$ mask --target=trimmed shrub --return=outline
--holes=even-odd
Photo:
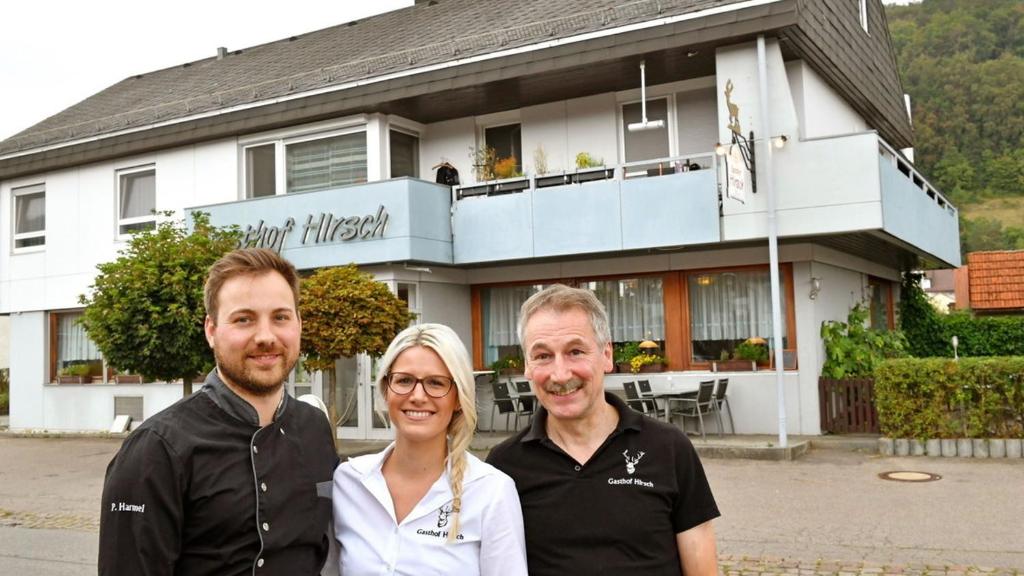
[[[875,402],[882,434],[895,438],[1024,438],[1024,357],[994,357],[990,358],[963,358],[958,361],[945,358],[895,359],[885,361],[875,369]]]

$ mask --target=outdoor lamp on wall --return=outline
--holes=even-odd
[[[809,298],[812,300],[816,299],[817,295],[820,293],[821,287],[821,279],[818,277],[812,277],[810,281],[811,286],[809,294]]]

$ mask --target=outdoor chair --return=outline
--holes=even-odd
[[[730,406],[726,394],[729,382],[729,378],[719,378],[714,395],[713,404],[718,416],[719,428],[721,431],[723,426],[722,413],[722,407],[724,406],[728,414],[728,421],[729,419],[731,433],[735,434],[735,428]]]
[[[516,380],[514,384],[517,397],[517,419],[516,426],[518,426],[518,417],[523,416],[527,416],[527,426],[532,422],[532,417],[535,411],[536,405],[536,399],[531,389],[529,380]]]
[[[639,380],[637,383],[639,390],[640,397],[647,403],[654,414],[657,417],[665,413],[666,408],[656,395],[654,394],[649,380]]]
[[[624,392],[625,391],[626,403],[630,408],[643,414],[648,414],[648,407],[646,402],[639,395],[636,383],[632,381],[627,381],[623,383]]]
[[[505,430],[507,430],[509,425],[509,417],[517,413],[515,404],[510,395],[507,383],[494,380],[492,386],[494,399],[492,407],[491,424],[490,432],[496,429],[495,422],[495,411],[500,415],[506,415],[506,423]],[[518,415],[516,421],[516,427],[518,424]]]
[[[686,418],[694,418],[698,420],[700,432],[702,439],[706,438],[703,416],[717,413],[714,407],[714,395],[715,380],[708,380],[700,383],[696,397],[692,398],[682,397],[669,399],[670,415],[682,417],[682,426],[685,431]],[[721,425],[718,434],[722,435]]]

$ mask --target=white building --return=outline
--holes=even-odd
[[[573,1],[433,0],[385,14],[127,79],[0,144],[0,312],[11,318],[11,429],[106,429],[116,410],[147,417],[181,397],[180,383],[117,384],[103,374],[101,357],[73,320],[98,263],[113,259],[129,230],[152,226],[151,210],[206,210],[216,224],[241,224],[251,242],[275,247],[303,270],[354,262],[396,290],[424,320],[450,323],[471,347],[477,369],[514,350],[516,309],[536,286],[560,281],[594,289],[610,310],[615,341],[655,340],[669,359],[669,372],[649,375],[656,386],[687,385],[709,377],[713,362],[750,336],[773,340],[769,262],[769,222],[777,224],[788,433],[820,434],[817,378],[824,354],[817,331],[824,320],[844,319],[852,304],[870,301],[875,325],[892,325],[898,273],[924,262],[959,266],[957,211],[900,152],[913,142],[882,6],[878,0],[749,0]],[[731,373],[730,400],[739,432],[776,432],[776,374],[764,371]],[[372,414],[371,360],[339,362],[344,404],[343,436],[372,437],[386,434]],[[513,177],[483,182],[475,176],[471,152],[487,146],[516,159]],[[82,362],[96,366],[93,383],[58,384],[60,368]],[[435,185],[435,167],[445,161],[458,170],[462,187]],[[739,142],[728,157],[715,155],[716,142]],[[752,174],[739,156],[744,140],[750,140]],[[576,157],[585,152],[599,168],[577,170]],[[612,390],[632,375],[608,376]],[[295,387],[318,386],[299,373]],[[481,416],[488,425],[487,390]]]

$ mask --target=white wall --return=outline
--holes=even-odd
[[[8,317],[4,316],[0,316],[0,369],[9,367],[10,327],[10,321]]]
[[[870,128],[860,115],[827,84],[812,68],[802,61],[786,62],[786,70],[798,117],[800,129],[800,138],[814,138],[862,132]]]
[[[13,314],[10,319],[11,331],[15,336],[11,341],[10,353],[14,361],[10,368],[10,426],[11,430],[36,428],[44,422],[44,406],[42,389],[46,379],[47,362],[46,327],[46,314],[42,312],[25,312]]]
[[[150,164],[156,168],[156,207],[158,211],[169,210],[179,213],[187,206],[236,200],[238,196],[237,173],[237,147],[234,140],[223,140],[67,169],[0,183],[0,202],[11,207],[10,188],[36,183],[46,183],[46,245],[43,251],[19,254],[10,252],[11,218],[0,218],[0,313],[20,311],[78,308],[78,296],[86,292],[94,277],[97,263],[113,260],[125,244],[116,240],[117,189],[116,174],[119,169]]]
[[[110,384],[106,385],[90,384],[84,385],[46,385],[41,388],[44,409],[42,422],[24,428],[36,430],[67,431],[108,430],[114,420],[114,396],[143,397],[143,417],[148,418],[182,398],[182,385],[178,383],[148,383],[143,385]],[[198,383],[194,389],[198,390],[202,383]]]
[[[421,136],[420,152],[421,178],[433,181],[434,177],[432,167],[444,161],[449,162],[458,170],[461,184],[468,184],[473,182],[473,170],[470,152],[475,144],[475,125],[472,117],[467,117],[426,125]]]

